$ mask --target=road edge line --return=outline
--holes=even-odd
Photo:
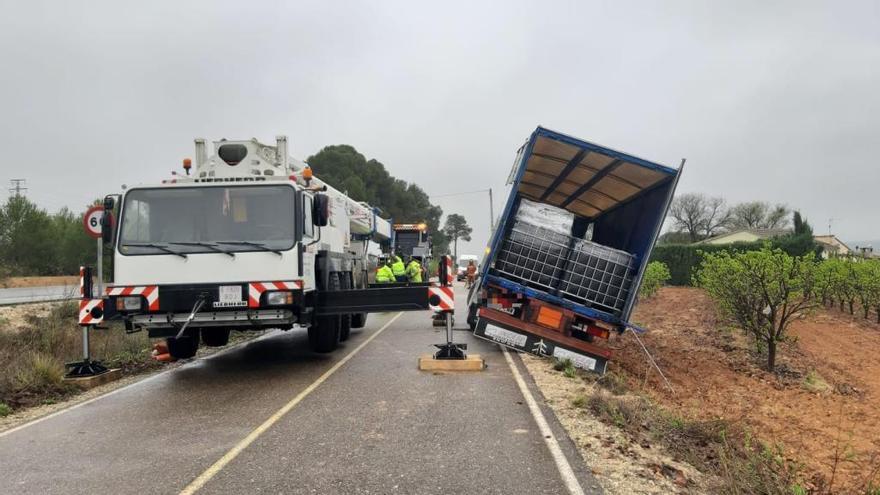
[[[518,387],[525,400],[530,411],[548,448],[559,473],[563,480],[569,495],[584,495],[585,493],[578,480],[572,468],[554,435],[545,417],[515,364],[508,350],[503,346],[499,346],[511,370]]]
[[[277,331],[272,331],[255,338],[243,341],[201,358],[195,359],[180,366],[156,372],[141,379],[86,400],[73,404],[68,407],[61,409],[39,417],[22,424],[0,432],[0,438],[50,419],[121,392],[138,385],[144,384],[160,377],[166,374],[185,369],[200,362],[215,358],[232,351],[247,344],[261,340],[277,333]]]
[[[308,386],[240,441],[180,491],[178,495],[192,495],[198,491],[266,431],[276,423],[352,358],[374,339],[398,319],[403,313],[399,312],[395,316],[352,351],[341,359]]]

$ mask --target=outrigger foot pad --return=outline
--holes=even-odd
[[[64,364],[68,369],[68,373],[64,376],[67,378],[73,378],[95,376],[109,372],[110,370],[99,362],[86,359],[82,361]]]
[[[468,358],[464,351],[468,348],[466,343],[457,344],[455,343],[449,342],[445,344],[434,344],[440,350],[434,354],[434,359],[451,360],[462,360]]]

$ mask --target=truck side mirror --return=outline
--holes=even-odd
[[[114,233],[113,231],[115,222],[113,221],[113,217],[112,210],[105,209],[101,218],[101,231],[102,239],[105,244],[108,244],[112,242]]]
[[[319,227],[328,226],[330,213],[329,208],[329,197],[324,194],[317,194],[314,196],[313,209],[313,214],[314,224]]]
[[[112,196],[105,196],[103,203],[104,212],[101,218],[102,237],[103,243],[111,243],[113,239],[115,223],[112,212],[115,205],[115,198]]]

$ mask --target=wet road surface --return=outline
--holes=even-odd
[[[417,371],[417,358],[445,339],[443,333],[431,327],[429,312],[371,314],[366,329],[353,331],[351,339],[329,356],[309,352],[305,330],[275,332],[225,352],[155,376],[90,403],[0,437],[0,493],[64,493],[177,494],[202,475],[199,494],[257,493],[568,493],[555,462],[498,346],[474,338],[468,331],[456,331],[454,337],[485,357],[489,368],[479,373],[435,374]],[[585,493],[601,493],[579,456],[548,408],[541,409]],[[214,473],[210,467],[303,391],[311,392]],[[517,356],[512,359],[539,403],[543,402]],[[314,383],[369,338],[374,337],[331,374]]]

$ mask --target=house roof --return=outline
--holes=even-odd
[[[703,240],[698,242],[698,244],[710,243],[727,237],[742,233],[748,233],[753,235],[760,239],[764,239],[791,234],[793,232],[789,229],[751,229],[745,228],[723,233]]]

